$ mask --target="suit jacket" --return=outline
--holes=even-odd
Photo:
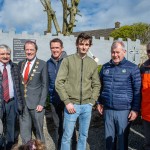
[[[39,105],[45,106],[45,104],[48,92],[48,78],[47,65],[44,61],[37,58],[36,58],[35,62],[29,74],[28,80],[25,84],[22,74],[25,66],[26,60],[19,62],[20,73],[21,83],[21,90],[24,100],[25,103],[24,104],[30,109],[34,109]]]
[[[11,74],[13,82],[14,94],[15,106],[15,110],[17,114],[19,111],[19,113],[22,112],[23,106],[23,101],[21,95],[20,87],[19,72],[17,64],[13,63],[10,59],[9,65],[10,63],[11,70]],[[4,117],[3,116],[3,112],[5,111],[4,106],[3,94],[2,83],[2,74],[0,71],[0,118]]]

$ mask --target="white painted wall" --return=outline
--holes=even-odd
[[[37,54],[38,58],[42,59],[46,61],[50,58],[51,54],[49,46],[49,42],[54,38],[59,38],[63,41],[64,45],[64,49],[67,53],[68,55],[76,52],[75,42],[77,38],[72,35],[70,36],[64,36],[61,34],[60,34],[57,36],[52,36],[52,34],[41,35],[37,33],[31,34],[29,34],[25,31],[20,34],[16,34],[15,31],[11,31],[7,33],[4,33],[0,28],[0,44],[7,44],[12,50],[12,58],[13,56],[13,39],[35,39],[38,46],[38,50]],[[109,38],[109,40],[104,40],[103,36],[99,39],[95,39],[95,37],[93,37],[93,44],[91,48],[90,49],[93,54],[97,57],[99,58],[99,60],[98,64],[103,64],[109,61],[111,57],[110,52],[110,48],[113,41],[113,38]],[[127,53],[126,58],[131,61],[137,64],[139,64],[140,60],[140,42],[139,40],[133,41],[132,42],[129,38],[126,42],[125,40],[124,42],[126,46]],[[121,40],[123,39],[118,39]],[[135,62],[134,60],[135,58]]]

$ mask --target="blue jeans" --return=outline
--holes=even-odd
[[[128,150],[128,137],[129,133],[130,123],[128,120],[128,116],[130,111],[128,110],[117,110],[105,109],[104,112],[105,131],[106,149],[107,150],[117,150],[115,149],[122,150]]]
[[[63,102],[58,103],[60,104],[50,103],[51,107],[52,115],[55,127],[55,136],[56,140],[55,138],[54,141],[56,144],[57,150],[60,150],[61,146],[61,142],[63,133],[63,126],[64,110],[65,106]],[[76,148],[76,134],[75,129],[72,137],[72,143],[71,141],[72,145],[71,143],[72,150],[75,150]]]
[[[71,139],[74,129],[77,118],[79,118],[79,134],[77,146],[77,150],[86,150],[86,141],[88,136],[88,132],[90,123],[91,117],[92,106],[89,104],[78,105],[74,104],[74,107],[76,111],[77,112],[73,114],[69,114],[65,107],[64,114],[64,123],[63,128],[64,130],[62,140],[61,146],[61,150],[70,150]]]

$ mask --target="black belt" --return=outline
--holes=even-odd
[[[6,103],[8,103],[14,100],[14,96],[13,98],[10,98]],[[5,102],[5,100],[3,101]]]
[[[11,98],[7,101],[9,102],[14,100],[14,96],[13,98]]]

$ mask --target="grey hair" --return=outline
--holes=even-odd
[[[122,50],[125,50],[125,44],[121,41],[115,41],[112,43],[111,50],[111,51],[116,48],[117,48],[117,47],[119,43],[122,47]]]
[[[11,52],[11,49],[9,48],[10,47],[4,44],[0,44],[0,49],[1,49]]]

